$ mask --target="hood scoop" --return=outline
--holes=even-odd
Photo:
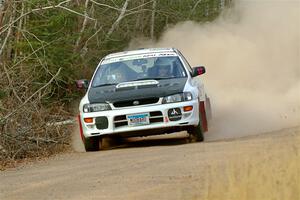
[[[116,86],[116,90],[124,90],[137,89],[146,88],[157,87],[159,83],[157,80],[143,80],[139,81],[125,82],[120,83],[117,85]]]

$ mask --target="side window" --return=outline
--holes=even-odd
[[[186,67],[187,65],[187,68],[191,75],[192,73],[192,69],[190,65],[180,51],[178,49],[178,52],[183,61],[185,65]]]

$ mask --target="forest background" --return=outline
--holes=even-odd
[[[51,155],[65,150],[70,149],[72,131],[67,124],[59,123],[75,117],[74,104],[83,94],[75,88],[75,80],[90,77],[101,58],[109,53],[124,50],[133,39],[140,38],[149,38],[154,41],[158,39],[164,30],[180,22],[187,21],[195,21],[199,23],[208,23],[218,17],[222,11],[233,4],[232,0],[82,0],[0,0],[0,169],[10,164],[29,158],[37,158]]]

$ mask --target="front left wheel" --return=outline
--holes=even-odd
[[[198,125],[196,127],[192,127],[191,130],[188,131],[188,132],[190,136],[190,140],[193,141],[200,142],[204,141],[204,138],[202,129],[201,125],[201,121],[199,121]]]
[[[207,120],[205,108],[204,102],[202,101],[203,102],[199,102],[199,121],[197,126],[193,127],[192,126],[188,132],[190,136],[190,140],[193,141],[201,142],[204,141],[204,136],[203,134],[206,130],[207,132]]]

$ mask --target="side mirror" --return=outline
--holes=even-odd
[[[87,79],[84,79],[80,80],[76,80],[76,87],[79,89],[87,89],[89,85],[89,81]]]
[[[200,67],[195,67],[193,68],[192,77],[194,77],[204,74],[206,71],[204,66],[198,66]]]

